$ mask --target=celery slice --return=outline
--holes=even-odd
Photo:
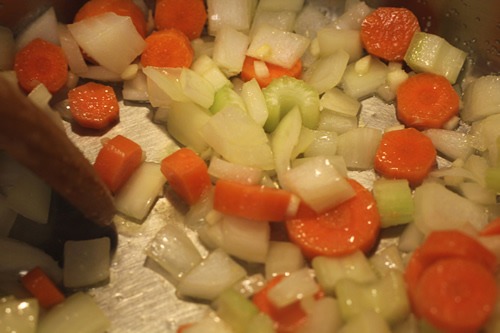
[[[402,320],[408,316],[410,312],[410,307],[407,295],[405,282],[402,273],[393,269],[386,275],[380,279],[370,283],[362,283],[349,279],[343,279],[338,282],[335,289],[343,318],[349,320],[366,311],[374,311],[379,314],[390,324],[394,324]]]
[[[236,91],[232,89],[232,87],[226,85],[220,89],[215,92],[213,103],[209,109],[212,114],[215,114],[227,107],[233,106],[246,111],[246,107],[244,102],[242,98]]]
[[[405,62],[414,70],[420,72],[428,72],[445,76],[453,85],[455,83],[467,56],[467,53],[451,45],[443,38],[433,34],[422,32],[417,32],[414,35],[404,58]]]
[[[269,115],[264,127],[267,132],[271,132],[275,129],[282,117],[296,106],[299,108],[302,118],[302,124],[306,127],[312,129],[317,127],[319,119],[319,96],[316,90],[303,81],[287,76],[273,80],[263,91],[268,108]]]
[[[381,217],[381,224],[383,228],[407,223],[413,220],[414,206],[410,187],[407,180],[399,179],[377,179],[373,185],[373,194],[377,203],[377,207]]]
[[[253,318],[257,315],[259,311],[255,305],[248,299],[234,289],[229,288],[220,294],[215,302],[216,312],[219,317],[223,320],[232,328],[234,333],[245,333],[247,327]]]

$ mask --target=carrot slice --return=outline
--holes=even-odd
[[[495,254],[483,246],[480,242],[466,234],[457,230],[438,230],[430,233],[423,244],[420,248],[420,259],[427,265],[440,259],[451,257],[459,257],[471,260],[479,263],[492,272],[495,272],[497,265],[497,260]]]
[[[365,17],[361,25],[360,36],[363,44],[368,53],[389,61],[402,61],[409,46],[414,33],[420,30],[418,19],[411,11],[405,8],[387,7],[380,7]]]
[[[300,59],[290,68],[286,68],[273,64],[265,62],[265,64],[267,67],[269,74],[268,76],[257,76],[255,69],[255,62],[260,60],[252,57],[246,56],[243,65],[241,74],[241,79],[244,81],[249,81],[254,78],[256,79],[262,89],[263,88],[270,84],[274,79],[284,76],[288,76],[293,77],[299,79],[302,73],[302,62]]]
[[[68,92],[68,101],[72,118],[82,127],[94,129],[104,129],[114,122],[118,121],[119,115],[119,107],[117,98],[112,87],[94,82],[88,82],[88,83],[75,87]]]
[[[141,9],[135,4],[133,0],[90,0],[83,5],[75,15],[74,22],[76,22],[106,13],[112,12],[120,16],[129,16],[138,32],[144,39],[147,33],[147,25],[145,16]]]
[[[258,221],[283,221],[293,213],[295,201],[295,197],[290,191],[257,185],[249,185],[221,179],[215,183],[214,202],[214,208],[218,211],[225,214],[236,216]]]
[[[20,86],[27,92],[31,92],[38,84],[42,83],[52,94],[58,91],[66,84],[68,77],[68,63],[64,52],[60,46],[54,44],[37,37],[21,49],[16,53],[14,61],[14,69]]]
[[[408,127],[414,127],[418,129],[435,128],[442,128],[444,124],[459,112],[459,108],[460,100],[459,96],[450,83],[444,76],[428,73],[420,73],[410,77],[399,86],[396,97],[396,114],[399,120]]]
[[[204,2],[203,0],[160,0],[156,2],[154,19],[155,19],[156,28],[159,30],[174,28],[181,31],[191,40],[195,39],[200,37],[207,19],[207,14]]]
[[[478,332],[492,313],[496,300],[497,288],[493,274],[480,264],[464,258],[450,258],[440,260],[428,267],[422,275],[416,287],[414,303],[418,314],[438,329],[448,332]]]
[[[269,291],[281,281],[284,277],[284,275],[277,275],[277,276],[268,281],[267,284],[252,297],[253,302],[261,312],[266,313],[275,322],[277,333],[283,333],[294,332],[307,318],[307,313],[302,308],[300,302],[295,302],[282,308],[276,307],[270,300],[268,296]]]
[[[329,211],[322,214],[311,216],[310,212],[302,215],[304,217],[296,217],[288,220],[286,224],[290,240],[301,248],[304,255],[308,258],[312,258],[319,255],[332,256],[342,256],[353,252],[359,249],[366,253],[370,251],[376,243],[380,228],[380,217],[376,207],[376,203],[371,193],[355,180],[349,179],[349,181],[356,193],[354,197],[342,203]]]
[[[29,271],[28,273],[21,278],[21,282],[24,287],[37,299],[39,303],[42,307],[47,309],[64,301],[65,299],[64,295],[54,283],[51,279],[41,268],[37,266]]]
[[[500,235],[500,217],[491,221],[479,232],[479,236],[495,236]]]
[[[187,148],[181,148],[165,158],[161,162],[161,171],[167,180],[172,189],[184,200],[191,205],[197,202],[208,190],[211,186],[211,181],[205,161],[192,150]]]
[[[387,132],[383,135],[375,156],[374,167],[375,171],[384,177],[392,179],[407,179],[412,187],[420,185],[435,165],[437,153],[432,141],[426,136],[414,128],[405,128],[407,129],[397,130]]]
[[[146,43],[146,46],[141,56],[141,64],[145,67],[149,66],[164,67],[190,67],[192,63],[194,55],[194,51],[190,43],[190,41],[184,33],[176,29],[172,28],[154,32],[145,39]]]
[[[143,152],[141,146],[135,142],[121,135],[118,135],[113,138],[105,142],[98,154],[94,163],[94,168],[100,177],[110,190],[111,192],[116,193],[130,177],[133,173],[140,165],[143,159]]]

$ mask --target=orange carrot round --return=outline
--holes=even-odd
[[[39,38],[36,38],[16,53],[14,63],[14,68],[20,86],[27,92],[31,92],[38,84],[42,83],[52,94],[58,91],[66,84],[68,77],[68,63],[64,52],[60,46],[54,44]]]
[[[421,73],[410,77],[398,87],[396,98],[396,113],[399,120],[408,127],[414,127],[418,129],[435,128],[442,128],[444,124],[459,112],[460,97],[453,88],[450,82],[444,77],[440,75],[428,73]]]
[[[94,163],[94,169],[113,194],[116,193],[125,183],[142,162],[143,151],[140,145],[133,141],[121,135],[117,135],[104,143],[103,146],[99,152]]]
[[[211,181],[205,161],[192,150],[188,148],[181,148],[163,159],[161,162],[161,171],[166,178],[169,185],[181,198],[191,205],[199,201],[202,196],[206,193],[211,186]]]
[[[159,30],[174,28],[181,31],[191,40],[200,37],[206,22],[207,14],[204,1],[202,0],[157,0],[155,8],[155,16],[154,16],[156,28]]]
[[[37,299],[39,303],[43,308],[48,309],[55,305],[59,304],[65,300],[65,296],[64,295],[45,272],[40,268],[40,267],[36,267],[31,269],[28,273],[21,278],[22,285]]]
[[[379,7],[367,16],[362,23],[360,33],[361,40],[367,52],[373,55],[389,61],[402,61],[409,46],[414,33],[420,30],[418,19],[411,11],[405,8],[387,7]]]
[[[313,215],[309,212],[288,220],[286,224],[290,240],[301,248],[304,255],[309,259],[319,255],[332,256],[341,256],[360,250],[366,253],[370,251],[376,243],[380,229],[380,218],[375,201],[371,193],[355,180],[348,179],[356,193],[354,197],[344,202],[327,212],[320,214]]]
[[[429,138],[414,128],[408,128],[400,130],[396,130],[384,133],[376,153],[374,164],[374,170],[387,179],[407,179],[411,186],[417,186],[425,179],[436,163],[436,158],[437,154],[432,142]]]
[[[497,287],[493,274],[481,265],[473,261],[462,258],[449,258],[437,261],[424,271],[416,287],[414,303],[418,314],[438,329],[448,332],[477,332],[485,323],[491,314],[495,305],[497,293]]]
[[[71,114],[76,123],[85,128],[98,129],[104,129],[119,119],[119,107],[117,98],[112,87],[94,82],[89,82],[72,89],[68,92],[68,101]]]
[[[290,68],[286,68],[273,64],[265,62],[270,75],[263,77],[257,76],[254,65],[256,61],[260,60],[247,56],[244,62],[241,74],[241,79],[244,81],[249,81],[254,78],[256,79],[262,89],[263,88],[270,84],[272,80],[284,76],[288,76],[293,77],[299,79],[302,73],[302,63],[300,59]]]
[[[191,66],[194,56],[194,51],[191,45],[190,41],[184,33],[174,28],[154,32],[145,39],[146,43],[146,46],[141,56],[141,64],[145,67],[149,66],[162,67],[184,67],[188,68]]]
[[[144,39],[147,33],[147,25],[145,16],[141,9],[135,4],[133,0],[90,0],[83,5],[75,15],[74,22],[78,22],[87,18],[100,15],[106,13],[112,12],[120,16],[129,16],[138,32]]]

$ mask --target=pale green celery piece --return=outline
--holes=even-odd
[[[257,307],[248,299],[240,293],[233,289],[229,288],[220,294],[214,303],[217,315],[223,320],[232,328],[234,333],[246,333],[246,328],[259,311]]]
[[[381,224],[382,228],[408,223],[413,220],[414,206],[411,190],[407,180],[399,179],[377,179],[373,185],[373,194],[377,203],[377,207],[381,217]]]
[[[500,191],[500,167],[491,167],[486,170],[486,172],[485,179],[487,188],[489,188],[497,192],[498,194]]]
[[[214,100],[212,104],[209,109],[212,114],[216,114],[223,109],[230,106],[236,107],[246,111],[246,107],[244,102],[240,95],[236,91],[232,89],[232,87],[226,85],[220,89],[215,92]]]
[[[269,115],[264,127],[267,132],[272,132],[276,127],[284,115],[295,107],[299,108],[302,118],[302,125],[313,130],[318,126],[320,112],[319,111],[319,95],[315,89],[303,81],[290,77],[285,76],[274,80],[267,87],[263,89],[264,96],[267,104]]]
[[[410,307],[407,295],[406,286],[402,273],[393,269],[385,276],[375,281],[366,283],[362,283],[349,279],[343,279],[336,283],[335,290],[343,318],[347,321],[366,311],[373,311],[379,314],[391,325],[395,324],[404,320],[410,313]]]
[[[370,311],[365,311],[359,314],[347,322],[337,333],[390,333],[391,331],[389,326],[381,315],[369,310]]]
[[[405,62],[414,70],[418,72],[428,72],[445,76],[453,85],[455,83],[467,56],[467,53],[457,48],[450,44],[442,37],[432,34],[424,32],[417,32],[414,35],[404,58]]]
[[[361,251],[357,251],[352,254],[341,257],[328,257],[320,256],[313,258],[312,265],[319,283],[326,294],[334,296],[337,283],[343,279],[348,279],[355,282],[364,283],[371,282],[376,280],[376,275],[371,266],[366,256]]]

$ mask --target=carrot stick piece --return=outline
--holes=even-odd
[[[440,260],[428,267],[422,275],[416,287],[414,303],[418,314],[438,329],[448,332],[478,332],[490,316],[496,302],[497,288],[493,274],[480,264],[464,258],[450,258]]]
[[[36,267],[31,270],[25,275],[21,279],[22,285],[36,298],[41,306],[47,309],[64,301],[65,297],[62,293],[46,273],[39,267]]]
[[[161,160],[161,171],[167,180],[172,189],[184,200],[191,205],[199,201],[202,196],[206,193],[211,186],[211,180],[208,172],[208,168],[204,160],[193,151],[187,148],[182,148]]]
[[[37,85],[41,83],[45,85],[49,92],[54,93],[58,91],[66,84],[68,77],[68,63],[64,52],[60,46],[54,44],[39,38],[36,38],[16,53],[14,61],[14,68],[20,86],[27,92],[31,92]]]
[[[421,73],[410,77],[399,86],[396,97],[396,114],[399,120],[408,127],[414,127],[418,129],[435,128],[442,128],[444,124],[459,112],[459,108],[460,100],[459,96],[450,83],[444,76],[428,73]]]
[[[99,176],[108,187],[112,193],[116,193],[130,177],[133,173],[140,165],[143,159],[143,152],[141,146],[135,142],[121,135],[118,135],[104,143],[95,160],[94,164],[94,168]]]
[[[82,127],[94,129],[104,129],[119,119],[119,107],[117,98],[112,87],[94,82],[89,82],[72,89],[68,92],[68,101],[73,119]]]
[[[426,136],[414,128],[408,128],[404,129],[387,132],[383,135],[375,156],[374,167],[375,171],[384,177],[392,179],[407,179],[412,187],[419,185],[425,178],[435,165],[437,153],[432,141]]]
[[[308,258],[312,258],[319,255],[332,256],[342,256],[353,252],[359,249],[366,253],[370,251],[376,243],[380,228],[380,217],[377,209],[375,200],[370,192],[355,180],[349,179],[349,181],[356,193],[354,197],[342,203],[329,211],[318,215],[312,216],[308,213],[303,213],[301,217],[296,217],[288,220],[286,224],[290,240],[301,248],[304,255]]]
[[[120,16],[126,16],[130,17],[138,33],[144,38],[146,37],[147,29],[147,25],[145,16],[141,9],[135,4],[133,0],[90,0],[83,5],[75,15],[74,22],[78,22],[85,19],[107,13],[112,12]]]
[[[214,199],[214,208],[222,213],[258,221],[270,221],[274,222],[283,221],[295,212],[298,203],[295,196],[290,192],[285,190],[256,185],[241,184],[233,181],[223,180],[219,179],[215,184]]]
[[[272,80],[284,76],[288,76],[293,77],[299,79],[302,73],[302,62],[300,59],[290,68],[286,68],[273,64],[265,62],[265,66],[266,65],[269,72],[269,76],[257,76],[255,69],[255,62],[260,60],[247,56],[243,64],[241,75],[241,79],[244,81],[249,81],[254,78],[256,79],[262,89],[263,88],[270,84]]]
[[[207,19],[207,14],[204,2],[203,0],[157,0],[155,8],[155,16],[154,16],[156,27],[159,30],[174,28],[181,31],[191,40],[200,37]]]
[[[189,68],[192,63],[194,55],[194,51],[187,36],[182,32],[176,29],[172,28],[154,32],[145,39],[146,43],[146,46],[141,56],[141,64],[145,67],[149,66],[164,67],[184,67]]]
[[[367,52],[373,55],[389,61],[402,61],[409,46],[414,33],[420,30],[418,19],[411,11],[405,8],[387,7],[380,7],[365,17],[362,23],[360,33],[361,40]]]
[[[268,281],[266,285],[255,294],[252,298],[253,302],[261,312],[266,313],[276,324],[276,328],[278,333],[294,332],[307,318],[307,313],[302,308],[300,302],[296,302],[282,308],[275,307],[268,297],[268,292],[284,278],[284,275],[277,275],[277,276]]]

